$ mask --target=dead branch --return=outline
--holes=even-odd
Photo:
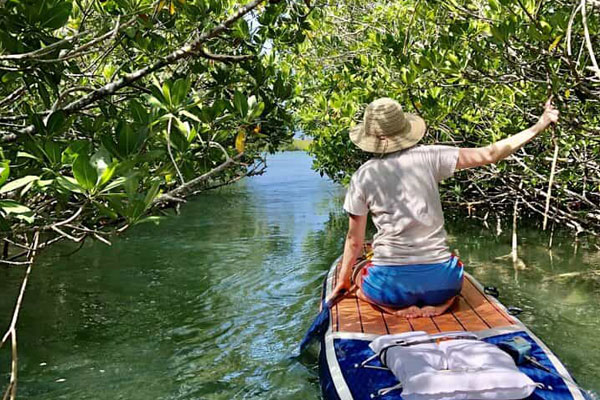
[[[4,106],[6,104],[10,104],[21,96],[26,90],[25,86],[22,86],[10,94],[0,101],[0,107]]]
[[[206,49],[204,47],[198,54],[203,57],[211,60],[223,62],[228,62],[230,63],[246,61],[256,57],[253,55],[232,55],[216,54],[212,53]]]
[[[596,60],[594,52],[587,22],[586,0],[581,0],[581,6],[582,24],[584,28],[584,35],[585,41],[590,58],[591,62],[592,62],[593,68],[589,68],[594,71],[597,77],[600,78],[600,69]]]
[[[546,197],[546,202],[543,223],[543,230],[545,231],[547,226],[548,216],[548,212],[550,207],[552,188],[554,181],[559,150],[558,141],[554,133],[555,129],[553,126],[553,133],[554,153],[551,168]]]
[[[11,348],[12,358],[10,379],[9,384],[3,396],[3,400],[15,400],[17,391],[18,365],[17,342],[17,330],[16,328],[23,299],[34,260],[38,249],[39,237],[39,231],[35,231],[33,238],[33,244],[30,252],[28,256],[28,260],[29,264],[22,282],[10,325],[0,343],[0,348],[6,343],[9,338],[11,339]]]

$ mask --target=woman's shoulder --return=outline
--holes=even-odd
[[[368,175],[369,176],[373,176],[372,171],[376,170],[378,164],[381,160],[381,158],[371,158],[360,165],[360,167],[353,173],[350,180],[356,184],[364,183]]]
[[[414,152],[433,152],[438,151],[441,149],[452,147],[452,146],[445,145],[441,144],[421,144],[423,145],[419,145],[415,146],[407,150]]]
[[[450,149],[458,149],[458,147],[444,144],[428,144],[426,145],[421,145],[416,147],[416,149],[420,149],[420,151],[427,152],[435,152],[444,151]]]
[[[407,150],[406,155],[412,158],[435,159],[448,154],[458,153],[458,147],[448,145],[440,144],[428,144],[426,145],[419,145]]]
[[[364,175],[366,171],[367,171],[372,168],[373,164],[374,166],[373,159],[370,159],[365,162],[359,166],[359,167],[352,175],[352,179],[355,180],[360,178],[360,176]]]

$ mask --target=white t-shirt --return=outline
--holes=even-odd
[[[373,247],[374,255],[372,261],[375,265],[396,265],[440,263],[448,260],[451,254],[446,243],[446,232],[444,228],[444,218],[437,183],[453,175],[457,163],[459,148],[440,145],[423,145],[392,153],[380,158],[373,158],[362,165],[353,175],[345,198],[344,209],[349,213],[355,215],[367,215],[370,211],[377,231],[373,239]]]

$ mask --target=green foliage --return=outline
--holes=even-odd
[[[561,122],[556,131],[559,145],[559,165],[550,213],[555,221],[580,229],[593,230],[600,220],[600,153],[598,149],[600,84],[584,42],[581,12],[575,13],[571,36],[571,52],[567,47],[568,21],[579,2],[537,2],[526,0],[519,2],[499,0],[428,2],[414,0],[374,2],[358,0],[337,3],[335,7],[317,8],[307,20],[306,41],[298,44],[289,59],[295,66],[302,88],[303,98],[298,116],[300,127],[315,140],[311,146],[316,169],[338,181],[346,182],[357,167],[370,156],[357,149],[349,140],[348,129],[360,120],[366,104],[380,97],[396,98],[406,111],[420,114],[429,123],[425,142],[447,143],[463,146],[482,146],[535,124],[550,91],[561,114]],[[444,187],[444,198],[451,204],[470,209],[481,208],[481,215],[487,218],[490,212],[511,212],[515,196],[526,200],[527,212],[543,215],[553,150],[552,134],[549,130],[516,155],[519,162],[512,161],[490,168],[464,172],[456,176],[456,189]],[[600,31],[599,15],[588,6],[587,21],[591,37],[597,38]]]
[[[241,6],[233,0],[190,1],[110,0],[94,2],[11,0],[0,9],[0,138],[0,194],[13,211],[0,210],[2,230],[9,224],[14,235],[49,227],[83,210],[76,218],[87,233],[131,224],[156,211],[157,199],[183,185],[181,196],[238,179],[266,151],[273,151],[290,141],[296,125],[315,138],[310,146],[317,170],[343,183],[368,156],[349,143],[348,129],[360,119],[365,104],[383,95],[398,99],[407,111],[420,113],[429,124],[428,142],[458,143],[463,146],[481,146],[533,124],[550,89],[561,111],[563,120],[557,134],[559,165],[554,191],[561,199],[551,213],[559,221],[600,220],[594,204],[600,203],[598,132],[598,75],[584,39],[583,18],[572,3],[513,2],[501,0],[426,2],[414,0],[372,2],[364,0],[340,2],[334,7],[297,0],[265,2],[241,18],[231,19],[226,30],[216,28]],[[554,143],[548,133],[518,154],[518,160],[486,170],[459,175],[457,183],[444,192],[445,199],[460,205],[481,201],[481,193],[501,200],[501,212],[511,206],[502,193],[520,194],[537,214],[546,189]],[[594,9],[587,10],[587,28],[594,43],[600,25]],[[569,16],[574,15],[572,28],[569,32]]]
[[[312,140],[300,139],[296,139],[294,138],[291,143],[287,145],[282,148],[283,151],[308,151],[309,148],[312,142]]]
[[[308,7],[301,1],[265,2],[239,18],[230,20],[231,29],[220,31],[217,26],[235,14],[242,5],[232,0],[190,1],[111,0],[93,2],[10,0],[0,10],[0,230],[17,238],[39,229],[73,238],[89,235],[102,235],[135,223],[172,201],[173,197],[163,196],[180,187],[175,198],[233,181],[253,171],[252,165],[260,161],[265,151],[274,151],[293,135],[293,107],[297,81],[291,68],[280,62],[276,51],[280,45],[290,46],[302,38],[294,36],[306,17]],[[207,38],[194,43],[199,34]],[[177,52],[188,52],[185,57],[179,57]]]

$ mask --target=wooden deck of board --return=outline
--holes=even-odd
[[[411,331],[425,331],[429,333],[435,333],[451,331],[477,331],[514,325],[516,321],[496,304],[487,297],[469,278],[465,277],[461,294],[450,310],[442,315],[435,317],[409,319],[382,312],[377,308],[355,296],[349,296],[341,300],[337,305],[332,308],[332,327],[334,332],[357,332],[375,334],[393,334]],[[339,263],[334,278],[334,285],[339,271]]]

